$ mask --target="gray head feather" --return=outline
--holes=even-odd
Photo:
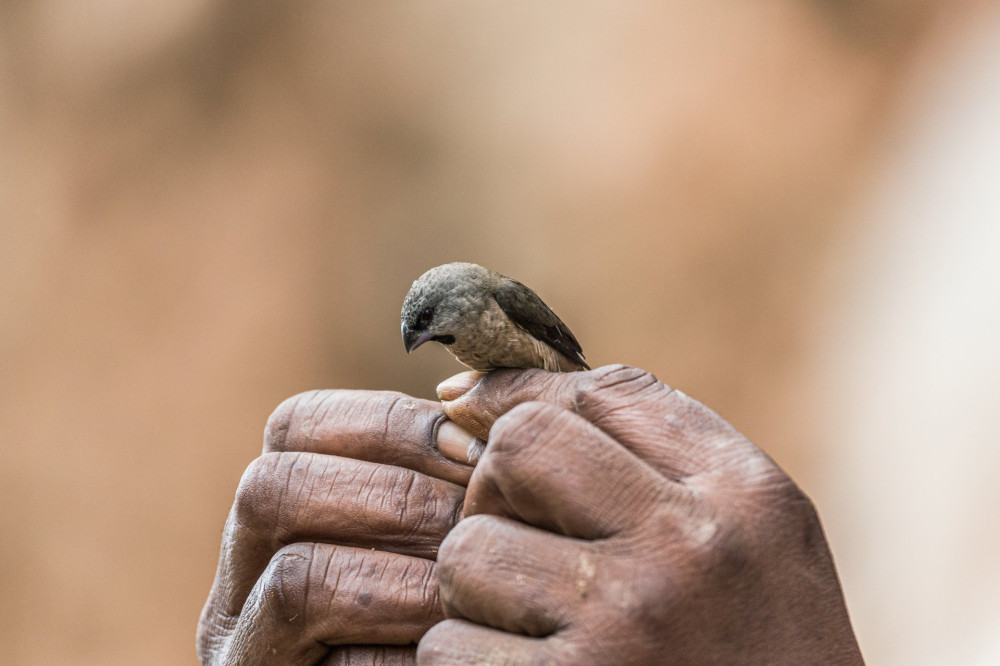
[[[478,265],[469,263],[450,263],[431,269],[415,281],[405,299],[401,315],[402,336],[408,352],[429,341],[441,342],[462,363],[474,369],[484,371],[499,367],[518,368],[537,367],[552,371],[572,371],[589,369],[579,344],[568,328],[533,291],[521,283]]]
[[[414,281],[405,299],[401,314],[403,335],[408,351],[431,339],[448,345],[475,325],[477,319],[487,306],[493,287],[502,276],[477,264],[456,262],[432,268]]]

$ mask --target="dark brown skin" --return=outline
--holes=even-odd
[[[197,646],[200,659],[204,664],[414,664],[415,642],[443,616],[434,561],[442,539],[457,522],[471,468],[443,458],[433,446],[433,435],[444,417],[440,404],[386,392],[321,391],[298,395],[281,404],[268,421],[263,455],[252,463],[243,475],[224,531],[218,572],[199,625]]]
[[[475,470],[445,459],[429,445],[441,407],[403,397],[407,408],[389,407],[397,393],[312,393],[282,406],[270,420],[269,448],[341,456],[301,458],[296,467],[254,463],[244,478],[224,538],[219,573],[201,624],[201,656],[208,663],[256,663],[412,663],[413,648],[336,647],[328,655],[323,644],[400,644],[419,639],[419,663],[479,663],[862,664],[832,561],[813,505],[774,463],[712,411],[633,367],[615,366],[564,375],[535,370],[501,370],[483,378],[468,372],[439,388],[447,415],[489,443]],[[288,576],[274,580],[288,551],[320,560],[311,566],[293,565]],[[333,493],[300,491],[308,474],[317,476],[317,490],[336,476]],[[377,547],[375,552],[305,544],[280,547],[293,540]],[[448,534],[460,510],[466,478],[465,519]],[[379,558],[379,568],[366,567],[367,557]],[[437,565],[429,559],[442,538]],[[258,596],[270,610],[256,613]],[[369,458],[375,465],[343,458]],[[457,459],[453,445],[441,448]]]

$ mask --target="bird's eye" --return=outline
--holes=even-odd
[[[429,307],[423,310],[420,315],[419,320],[420,324],[424,326],[428,325],[432,321],[434,313],[434,309]]]

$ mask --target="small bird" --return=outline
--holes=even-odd
[[[580,345],[570,330],[546,304],[529,288],[517,281],[473,263],[455,262],[432,268],[414,282],[405,298],[401,315],[402,337],[407,354],[428,341],[440,342],[460,362],[474,370],[486,372],[496,368],[540,368],[550,371],[572,371],[589,370]]]

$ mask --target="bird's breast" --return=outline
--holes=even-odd
[[[491,302],[478,319],[475,330],[457,337],[456,342],[447,347],[457,360],[474,370],[487,371],[497,368],[540,368],[552,371],[570,371],[580,369],[553,348],[537,339],[512,321],[495,302]]]

